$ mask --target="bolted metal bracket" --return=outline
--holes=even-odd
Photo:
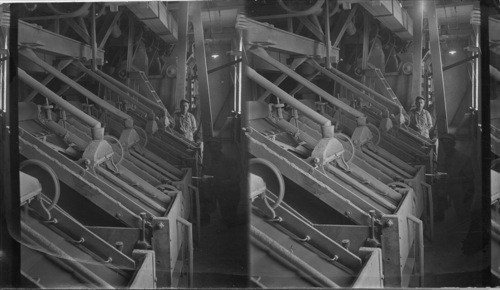
[[[316,165],[323,165],[328,163],[336,159],[341,156],[344,152],[343,146],[341,142],[335,138],[322,138],[318,143],[311,154],[311,158]]]
[[[357,147],[361,146],[369,142],[373,139],[373,135],[368,126],[365,125],[356,127],[353,133],[351,138],[353,142],[353,144]]]
[[[89,170],[93,171],[93,168],[106,161],[110,159],[114,153],[114,152],[111,146],[107,141],[103,140],[92,140],[86,148],[82,156],[82,159]]]

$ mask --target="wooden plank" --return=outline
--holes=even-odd
[[[128,256],[131,256],[134,249],[137,241],[141,238],[141,230],[138,228],[111,227],[87,226],[87,230],[88,229],[97,235],[111,245],[115,246],[117,242],[123,242],[123,248],[122,252]]]
[[[300,164],[298,158],[286,151],[278,149],[279,147],[271,142],[261,143],[262,137],[258,141],[252,137],[246,136],[249,143],[249,152],[255,156],[268,159],[280,169],[281,173],[293,181],[297,181],[302,187],[330,206],[344,215],[360,224],[369,224],[370,219],[367,211],[374,208],[369,204],[338,184],[334,187],[330,188],[325,183],[334,183],[326,179],[329,179],[316,170],[313,170],[316,177],[319,177],[323,180],[318,180],[311,175],[306,173],[307,169],[303,168],[305,164]],[[289,160],[295,160],[295,167],[292,168]],[[269,145],[274,152],[280,152],[280,155],[271,152],[268,148]]]
[[[76,240],[84,239],[83,245],[93,252],[98,253],[104,258],[111,258],[114,265],[124,269],[135,269],[135,262],[124,254],[120,252],[111,244],[81,224],[59,207],[55,207],[51,212],[52,217],[58,220],[57,228],[61,230]]]
[[[293,56],[296,55],[310,56],[320,58],[326,58],[326,47],[324,43],[307,38],[300,35],[276,28],[269,24],[263,23],[243,17],[241,19],[245,21],[245,26],[247,27],[245,41],[247,45],[258,44],[266,45],[267,50],[286,53]],[[337,63],[339,59],[339,52],[338,48],[332,46],[330,49],[330,55],[332,62]],[[303,26],[299,24],[299,28]]]
[[[154,251],[142,250],[133,250],[132,256],[135,260],[139,262],[140,267],[136,272],[134,277],[132,281],[128,287],[131,289],[156,289],[156,278],[155,255]]]
[[[296,216],[291,212],[280,206],[275,209],[276,215],[282,218],[282,221],[276,224],[279,228],[284,228],[300,238],[303,238],[309,236],[310,240],[306,243],[318,249],[323,253],[332,258],[337,255],[339,259],[338,262],[348,267],[353,270],[359,270],[361,266],[361,260],[352,253],[343,248],[340,244],[323,233],[311,225],[304,222],[304,220]],[[252,204],[260,208],[265,208],[266,206],[262,198],[258,198]],[[268,200],[272,200],[268,196]]]
[[[92,59],[92,47],[81,42],[44,29],[37,25],[28,23],[20,20],[18,22],[18,44],[22,46],[25,45],[33,45],[35,51],[63,57],[70,57],[80,59]],[[102,65],[104,61],[104,50],[97,50],[96,55],[99,65]]]
[[[382,254],[380,249],[376,248],[360,248],[360,255],[367,256],[367,260],[363,269],[359,274],[356,280],[352,286],[352,288],[384,288],[384,278],[382,260]]]
[[[170,224],[168,218],[162,217],[154,217],[152,224],[154,229],[153,233],[152,242],[152,246],[156,256],[156,267],[157,287],[170,287],[172,282],[171,269],[171,265],[170,261],[171,257],[170,240]]]

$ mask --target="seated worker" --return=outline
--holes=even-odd
[[[173,129],[183,135],[187,139],[194,142],[194,134],[197,130],[197,126],[195,117],[189,111],[188,113],[190,103],[184,99],[180,101],[180,111],[176,111],[173,115],[173,119],[171,125]]]
[[[429,112],[426,110],[424,108],[425,101],[423,97],[417,96],[415,100],[415,106],[417,107],[409,111],[409,127],[415,130],[424,137],[429,138],[429,131],[433,126],[432,122],[432,118]]]

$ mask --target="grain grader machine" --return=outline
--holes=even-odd
[[[43,282],[37,283],[38,272],[26,272],[25,277],[40,286],[80,285],[84,287],[162,287],[193,286],[193,221],[199,217],[198,190],[191,178],[199,167],[198,148],[167,129],[169,115],[165,107],[101,71],[88,69],[88,58],[64,55],[47,44],[37,46],[20,41],[19,52],[20,63],[17,69],[19,82],[19,151],[22,159],[21,170],[39,180],[45,194],[55,192],[59,201],[49,211],[43,210],[43,202],[29,203],[26,207],[34,207],[41,217],[35,220],[29,215],[25,215],[27,241],[24,245],[22,266],[30,267],[32,252],[58,265],[47,267],[43,274],[47,277]],[[50,38],[62,42],[68,51],[74,41],[31,24],[20,21],[25,38],[30,30],[36,30],[40,34],[50,34]],[[106,93],[98,95],[94,87],[79,82],[83,77],[95,79]],[[72,52],[90,55],[89,45],[79,43],[81,49]],[[75,268],[75,277],[65,279],[58,274]],[[63,263],[50,256],[55,253],[63,255]],[[91,283],[71,284],[74,278]],[[45,256],[40,247],[41,243],[48,246]],[[47,178],[48,171],[55,179]],[[33,180],[29,179],[25,183],[32,184]],[[33,239],[39,246],[33,247]]]
[[[249,179],[250,195],[252,202],[252,224],[250,229],[251,265],[251,282],[257,287],[383,287],[383,276],[381,250],[377,248],[360,247],[356,254],[350,251],[350,240],[338,241],[338,235],[331,225],[327,226],[313,224],[288,205],[282,199],[285,191],[283,178],[275,166],[271,163],[263,159],[251,159],[249,170]],[[275,196],[271,190],[276,190],[280,197]]]
[[[267,170],[286,177],[287,188],[282,207],[269,205],[274,200],[282,200],[283,196],[277,194],[279,186],[273,186],[271,201],[264,198],[254,198],[252,224],[259,229],[251,233],[260,244],[264,239],[280,253],[276,243],[288,248],[290,239],[271,234],[271,238],[263,236],[279,228],[281,232],[292,233],[293,241],[309,249],[324,239],[311,236],[317,231],[331,239],[336,245],[329,248],[329,263],[346,266],[352,262],[353,256],[357,256],[358,266],[366,248],[381,248],[383,287],[406,287],[414,277],[423,285],[424,223],[427,236],[432,239],[433,220],[431,187],[426,183],[426,172],[432,169],[434,158],[433,147],[430,141],[405,128],[402,107],[333,68],[325,69],[317,60],[328,57],[335,62],[338,58],[338,49],[327,52],[325,44],[249,19],[240,19],[248,29],[246,51],[250,58],[246,72],[251,86],[256,86],[247,105],[247,122],[244,127],[250,155],[268,161]],[[311,81],[321,74],[350,92],[337,98]],[[269,68],[282,74],[273,83],[256,70]],[[298,99],[294,97],[303,87],[315,95],[317,99]],[[312,276],[312,268],[322,272],[324,268],[311,259],[299,266],[306,267]],[[356,276],[363,280],[362,272],[351,271],[351,281],[337,282],[343,286],[356,285]],[[295,71],[304,63],[317,71],[304,77]],[[287,91],[280,85],[288,76],[295,81],[297,87]],[[268,189],[278,182],[265,180],[272,173],[257,174]],[[341,242],[348,240],[350,245],[347,256]],[[293,212],[292,219],[282,216],[286,210]],[[355,98],[356,102],[349,102],[348,98]],[[304,224],[315,229],[306,230]],[[286,62],[281,55],[289,56]],[[273,94],[275,101],[268,99]]]
[[[123,251],[124,244],[112,245],[79,222],[57,205],[60,196],[54,195],[51,200],[45,195],[39,180],[23,172],[20,172],[21,235],[21,273],[27,282],[27,286],[35,288],[58,288],[62,287],[97,288],[109,289],[116,288],[156,288],[155,274],[155,252],[151,250],[139,249],[134,249],[130,255]],[[56,187],[60,188],[59,181],[54,172],[47,168],[51,178],[50,182],[54,182],[52,188]]]

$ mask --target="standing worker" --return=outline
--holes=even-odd
[[[412,109],[409,113],[409,127],[415,130],[424,137],[429,138],[429,131],[432,127],[432,118],[429,112],[426,110],[424,108],[425,101],[423,97],[417,96],[415,100],[415,104],[416,108]]]
[[[193,114],[189,112],[188,113],[190,102],[184,99],[180,101],[180,111],[176,111],[173,116],[173,120],[172,125],[174,130],[180,133],[185,138],[189,140],[194,142],[194,133],[196,132],[197,128],[196,120]]]

